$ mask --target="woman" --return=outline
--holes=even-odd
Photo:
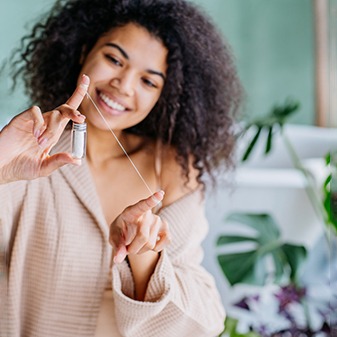
[[[224,312],[213,279],[201,266],[202,256],[201,242],[206,234],[207,226],[203,208],[203,192],[207,177],[215,178],[215,170],[221,166],[230,166],[234,139],[232,132],[233,116],[240,99],[240,87],[230,53],[207,17],[191,4],[182,0],[122,0],[78,0],[57,4],[45,22],[36,26],[22,55],[21,72],[31,97],[40,106],[31,108],[14,118],[0,133],[0,197],[1,243],[6,251],[1,296],[2,309],[1,333],[11,336],[216,336],[223,328]],[[73,159],[69,153],[70,131],[66,126],[70,120],[77,123],[87,122],[88,139],[86,160]],[[119,145],[111,134],[111,128],[145,180],[140,179]],[[157,192],[149,196],[149,190]]]

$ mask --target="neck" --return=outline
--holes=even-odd
[[[89,123],[88,124],[87,160],[89,161],[89,163],[95,166],[105,164],[111,161],[122,157],[126,155],[113,135],[109,130],[104,130],[98,129]],[[122,131],[114,131],[114,133],[117,138],[122,145],[126,152],[130,155],[138,150],[142,145],[144,141],[138,137],[126,133]]]
[[[123,151],[118,144],[115,138],[111,133],[110,130],[102,130],[98,129],[94,126],[88,122],[87,132],[88,130],[87,147],[87,158],[90,163],[98,163],[102,162],[119,157],[123,155]],[[122,131],[117,131],[119,132],[114,132],[117,138],[122,142]]]

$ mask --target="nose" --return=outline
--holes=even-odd
[[[135,92],[136,79],[134,75],[129,71],[125,71],[120,73],[111,80],[111,85],[116,88],[117,88],[120,93],[127,96],[133,96]]]

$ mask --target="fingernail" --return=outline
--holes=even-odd
[[[162,200],[164,196],[165,192],[164,194],[164,191],[161,190],[155,193],[155,196],[156,194],[159,198],[159,200]]]
[[[158,191],[152,195],[152,200],[158,204],[163,199],[165,192],[161,190],[159,191]],[[157,196],[158,194],[158,198]]]
[[[81,86],[86,89],[89,87],[90,80],[88,76],[85,74],[83,74],[82,77],[82,81],[80,85]]]
[[[156,198],[153,194],[152,199],[157,205],[161,200],[157,198]]]

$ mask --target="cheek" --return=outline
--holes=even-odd
[[[156,104],[159,98],[159,94],[154,97],[153,96],[147,100],[143,100],[141,105],[141,109],[139,110],[140,114],[136,114],[132,124],[135,125],[141,122],[142,121],[149,115]]]
[[[92,61],[90,62],[86,62],[83,66],[81,70],[81,73],[83,73],[89,76],[91,80],[97,80],[102,79],[110,74],[106,66],[101,62],[98,62]]]
[[[158,101],[160,97],[161,92],[157,93],[155,93],[149,97],[147,105],[147,110],[150,111],[151,111]]]

